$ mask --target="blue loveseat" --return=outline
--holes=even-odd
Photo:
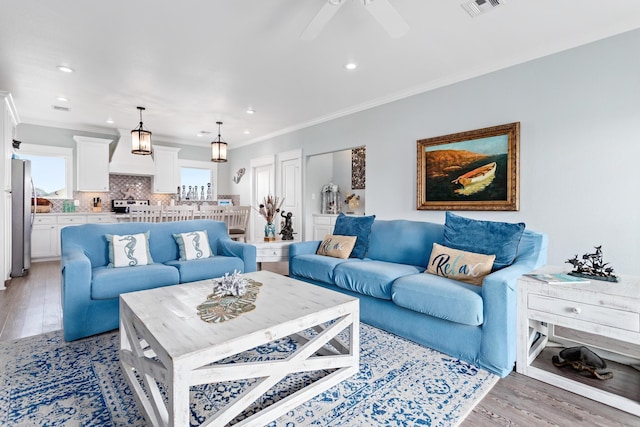
[[[321,241],[310,241],[292,244],[289,253],[289,272],[291,277],[351,295],[359,297],[361,321],[388,331],[478,366],[504,377],[513,369],[516,356],[516,287],[518,277],[546,263],[547,235],[525,230],[519,243],[515,260],[511,265],[487,275],[479,286],[425,273],[433,243],[444,244],[444,224],[403,220],[376,220],[372,223],[368,253],[364,259],[350,258],[344,260],[315,254]]]
[[[208,220],[193,220],[161,223],[88,224],[61,229],[62,302],[64,337],[68,341],[77,339],[117,328],[119,323],[119,295],[123,293],[219,277],[238,269],[241,273],[256,271],[256,251],[255,246],[230,240],[224,222]],[[109,267],[109,247],[105,235],[110,234],[122,235],[142,233],[149,231],[149,252],[154,263],[149,265],[114,268]],[[212,256],[204,259],[179,261],[179,248],[172,234],[207,230]]]

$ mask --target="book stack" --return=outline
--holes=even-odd
[[[540,281],[550,284],[575,283],[589,283],[590,281],[586,279],[562,273],[531,273],[529,274],[525,274],[524,276],[533,278]]]

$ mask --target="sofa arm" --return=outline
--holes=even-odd
[[[483,314],[484,318],[482,340],[479,356],[485,366],[492,367],[495,372],[501,372],[504,377],[512,370],[516,355],[517,283],[519,277],[541,266],[546,260],[546,236],[541,236],[540,242],[543,246],[539,252],[517,258],[515,263],[510,266],[490,274],[484,278],[481,293],[483,300]]]
[[[294,243],[289,246],[289,258],[290,260],[294,257],[298,255],[309,254],[315,254],[321,242],[322,241],[316,240],[318,241],[310,241],[300,242]]]
[[[227,256],[233,256],[242,259],[244,263],[244,272],[247,273],[257,271],[256,256],[256,247],[250,244],[235,241],[228,239],[230,240],[218,240],[218,249],[217,253]]]
[[[84,325],[91,298],[91,288],[92,272],[90,260],[79,245],[67,243],[61,259],[62,279],[61,294],[63,317],[63,327],[66,340],[67,338],[76,336],[80,325]]]

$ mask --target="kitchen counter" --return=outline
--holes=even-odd
[[[65,215],[117,215],[110,211],[95,212],[91,211],[78,211],[74,212],[58,212],[40,213],[36,213],[37,216],[44,215],[44,216]],[[122,215],[126,215],[128,214],[124,214]]]

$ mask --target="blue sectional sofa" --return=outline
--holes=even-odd
[[[444,224],[403,220],[375,220],[371,227],[368,252],[364,259],[353,258],[339,259],[315,254],[321,241],[310,241],[292,244],[289,253],[289,272],[291,277],[351,295],[359,297],[361,321],[380,328],[486,369],[503,377],[513,370],[516,356],[516,289],[518,277],[546,263],[547,237],[543,234],[525,230],[518,244],[516,257],[512,264],[484,277],[481,287],[424,272],[429,261],[433,243],[444,244]]]
[[[89,224],[62,228],[61,232],[62,302],[64,337],[69,341],[114,329],[119,326],[119,294],[217,277],[234,271],[251,272],[256,270],[256,246],[230,240],[224,222],[208,220],[183,221],[159,223]],[[115,268],[109,267],[109,247],[106,235],[125,235],[142,233],[149,232],[149,252],[154,264],[140,266]],[[212,257],[185,261],[179,261],[179,248],[172,234],[207,230]]]

